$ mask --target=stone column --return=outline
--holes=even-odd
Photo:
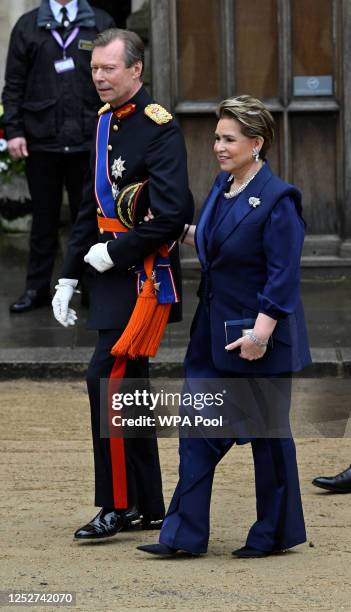
[[[343,0],[343,45],[343,75],[344,89],[343,106],[344,110],[343,115],[344,127],[343,125],[344,139],[344,156],[345,186],[345,195],[343,205],[343,241],[340,251],[342,257],[347,258],[351,258],[351,144],[351,120],[349,107],[351,92],[351,76],[350,72],[351,50],[350,28],[351,22],[351,8],[349,0]]]
[[[142,7],[144,3],[145,0],[132,0],[132,13],[139,11]]]

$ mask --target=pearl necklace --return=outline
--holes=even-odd
[[[224,192],[224,196],[227,200],[228,199],[232,198],[244,191],[248,185],[254,178],[261,168],[262,166],[249,178],[249,179],[238,188],[225,193]],[[234,175],[230,175],[228,179],[228,182],[232,180],[234,177]]]

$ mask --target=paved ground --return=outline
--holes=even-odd
[[[241,561],[232,559],[229,552],[242,544],[255,512],[251,454],[248,446],[233,449],[218,469],[213,498],[211,542],[208,555],[197,560],[179,559],[164,562],[144,556],[135,550],[137,543],[154,541],[154,534],[141,532],[121,534],[111,541],[96,545],[78,545],[71,540],[73,531],[92,516],[93,472],[87,397],[82,379],[83,371],[95,340],[95,334],[85,330],[86,310],[80,310],[80,322],[75,330],[64,330],[56,324],[48,307],[16,318],[8,315],[8,303],[22,292],[27,238],[2,235],[0,239],[0,365],[4,376],[14,374],[13,364],[17,362],[16,376],[23,374],[31,363],[31,373],[41,376],[45,371],[51,378],[48,382],[25,379],[0,382],[1,439],[3,454],[0,470],[3,483],[1,533],[1,589],[77,591],[77,610],[109,612],[127,610],[226,610],[251,611],[300,610],[351,610],[350,558],[351,546],[351,495],[335,496],[323,493],[311,486],[310,480],[320,473],[336,473],[350,463],[351,447],[350,393],[351,378],[337,378],[350,372],[344,365],[350,362],[351,282],[341,276],[335,280],[304,279],[302,289],[312,347],[326,374],[334,373],[333,378],[299,380],[295,384],[293,422],[297,436],[301,479],[309,542],[293,552],[263,560]],[[181,363],[187,341],[190,322],[195,307],[196,273],[188,273],[185,285],[184,322],[169,328],[157,364],[169,363],[172,368]],[[161,439],[160,444],[166,502],[170,499],[177,477],[177,444],[175,440]],[[52,373],[65,376],[75,362],[79,381],[53,380]]]
[[[76,610],[112,612],[128,610],[223,611],[332,611],[351,610],[350,556],[351,552],[351,495],[334,496],[316,489],[309,482],[320,473],[335,473],[350,463],[351,438],[322,438],[323,428],[312,438],[301,437],[297,443],[302,488],[309,542],[288,553],[266,559],[246,561],[231,559],[231,550],[243,544],[248,528],[254,519],[254,488],[250,447],[233,448],[218,469],[215,481],[212,510],[212,533],[208,555],[198,559],[179,559],[163,561],[145,556],[136,550],[137,544],[155,541],[155,534],[139,532],[121,534],[108,542],[97,544],[77,544],[72,541],[72,531],[92,516],[93,471],[87,398],[83,383],[68,381],[33,382],[24,380],[0,383],[1,446],[2,518],[0,525],[1,543],[1,589],[54,591],[76,591],[77,597]],[[160,443],[166,502],[170,499],[177,477],[177,442],[164,438]],[[304,381],[298,389],[298,400],[306,416],[318,403],[319,385]],[[330,397],[345,397],[342,389],[330,386]],[[351,421],[336,435],[351,435]],[[34,610],[48,610],[54,607],[29,607]]]

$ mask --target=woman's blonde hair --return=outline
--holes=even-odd
[[[241,124],[241,130],[244,135],[250,138],[254,138],[258,136],[263,137],[264,141],[260,151],[260,158],[265,159],[266,153],[274,139],[274,120],[271,114],[260,100],[248,95],[243,95],[223,100],[219,105],[217,111],[217,116],[220,119],[225,117],[235,119]]]

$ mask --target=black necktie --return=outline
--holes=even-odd
[[[61,15],[62,13],[61,25],[65,28],[67,28],[69,26],[70,22],[68,18],[68,12],[66,7],[64,6],[60,9]]]

